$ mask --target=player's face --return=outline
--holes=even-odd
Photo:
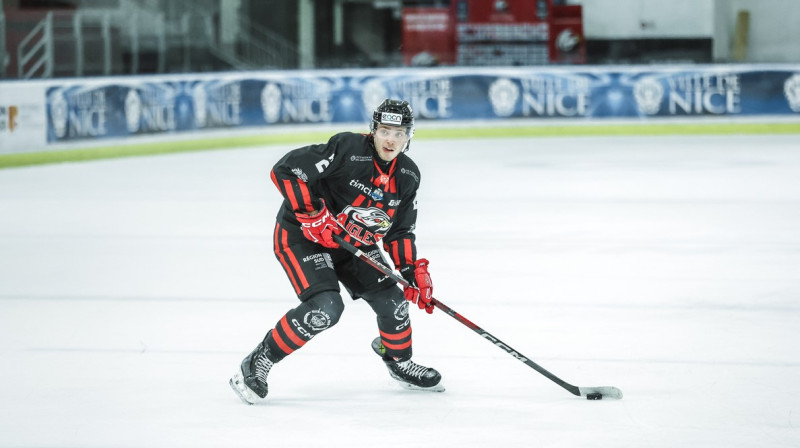
[[[407,128],[403,127],[391,126],[379,124],[374,132],[374,143],[378,156],[384,161],[392,161],[400,154],[408,141]]]

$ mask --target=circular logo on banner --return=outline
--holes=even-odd
[[[800,73],[796,73],[785,81],[784,86],[784,93],[786,97],[791,109],[795,112],[800,112]]]
[[[207,95],[205,87],[202,83],[197,83],[192,90],[192,96],[194,108],[195,120],[196,127],[204,127],[206,124],[207,117],[206,113]]]
[[[520,92],[518,86],[512,81],[507,78],[499,78],[490,85],[488,94],[494,113],[500,117],[507,117],[513,114],[518,98],[519,100]]]
[[[276,123],[280,118],[282,95],[279,87],[273,83],[267,83],[263,89],[261,95],[261,105],[265,121],[269,123]]]
[[[658,80],[651,78],[642,78],[634,84],[634,94],[635,100],[640,111],[648,115],[653,115],[659,112],[662,99],[664,95],[664,88]]]
[[[61,138],[65,137],[67,133],[68,117],[68,104],[63,92],[59,91],[52,95],[50,107],[50,115],[55,134],[57,138]]]
[[[127,94],[124,105],[124,112],[126,120],[126,125],[128,132],[135,133],[139,130],[141,113],[141,97],[135,89],[130,89]]]

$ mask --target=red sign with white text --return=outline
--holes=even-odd
[[[455,63],[455,36],[449,8],[404,8],[402,20],[402,39],[404,64],[414,66],[430,66],[443,64],[448,65]]]

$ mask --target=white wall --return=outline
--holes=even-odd
[[[723,62],[730,60],[737,13],[741,10],[748,10],[750,14],[750,23],[747,56],[745,62],[800,62],[800,1],[796,0],[716,0],[717,6],[714,49],[714,60]]]
[[[730,60],[735,24],[738,11],[743,9],[750,10],[749,43],[746,62],[800,62],[800,0],[570,0],[569,4],[579,4],[583,6],[584,30],[588,39],[703,38],[714,38],[713,57],[715,61],[725,62]]]
[[[715,0],[571,0],[569,4],[579,4],[583,6],[584,32],[588,39],[661,38],[685,38],[712,37],[714,22],[713,17]]]

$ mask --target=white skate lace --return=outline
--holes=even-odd
[[[255,376],[260,380],[265,383],[267,382],[267,377],[271,368],[274,363],[268,359],[265,352],[261,352],[258,356],[256,360],[255,371]]]
[[[397,363],[397,367],[402,371],[407,374],[421,379],[422,377],[429,369],[426,367],[416,364],[410,360],[405,361]]]

